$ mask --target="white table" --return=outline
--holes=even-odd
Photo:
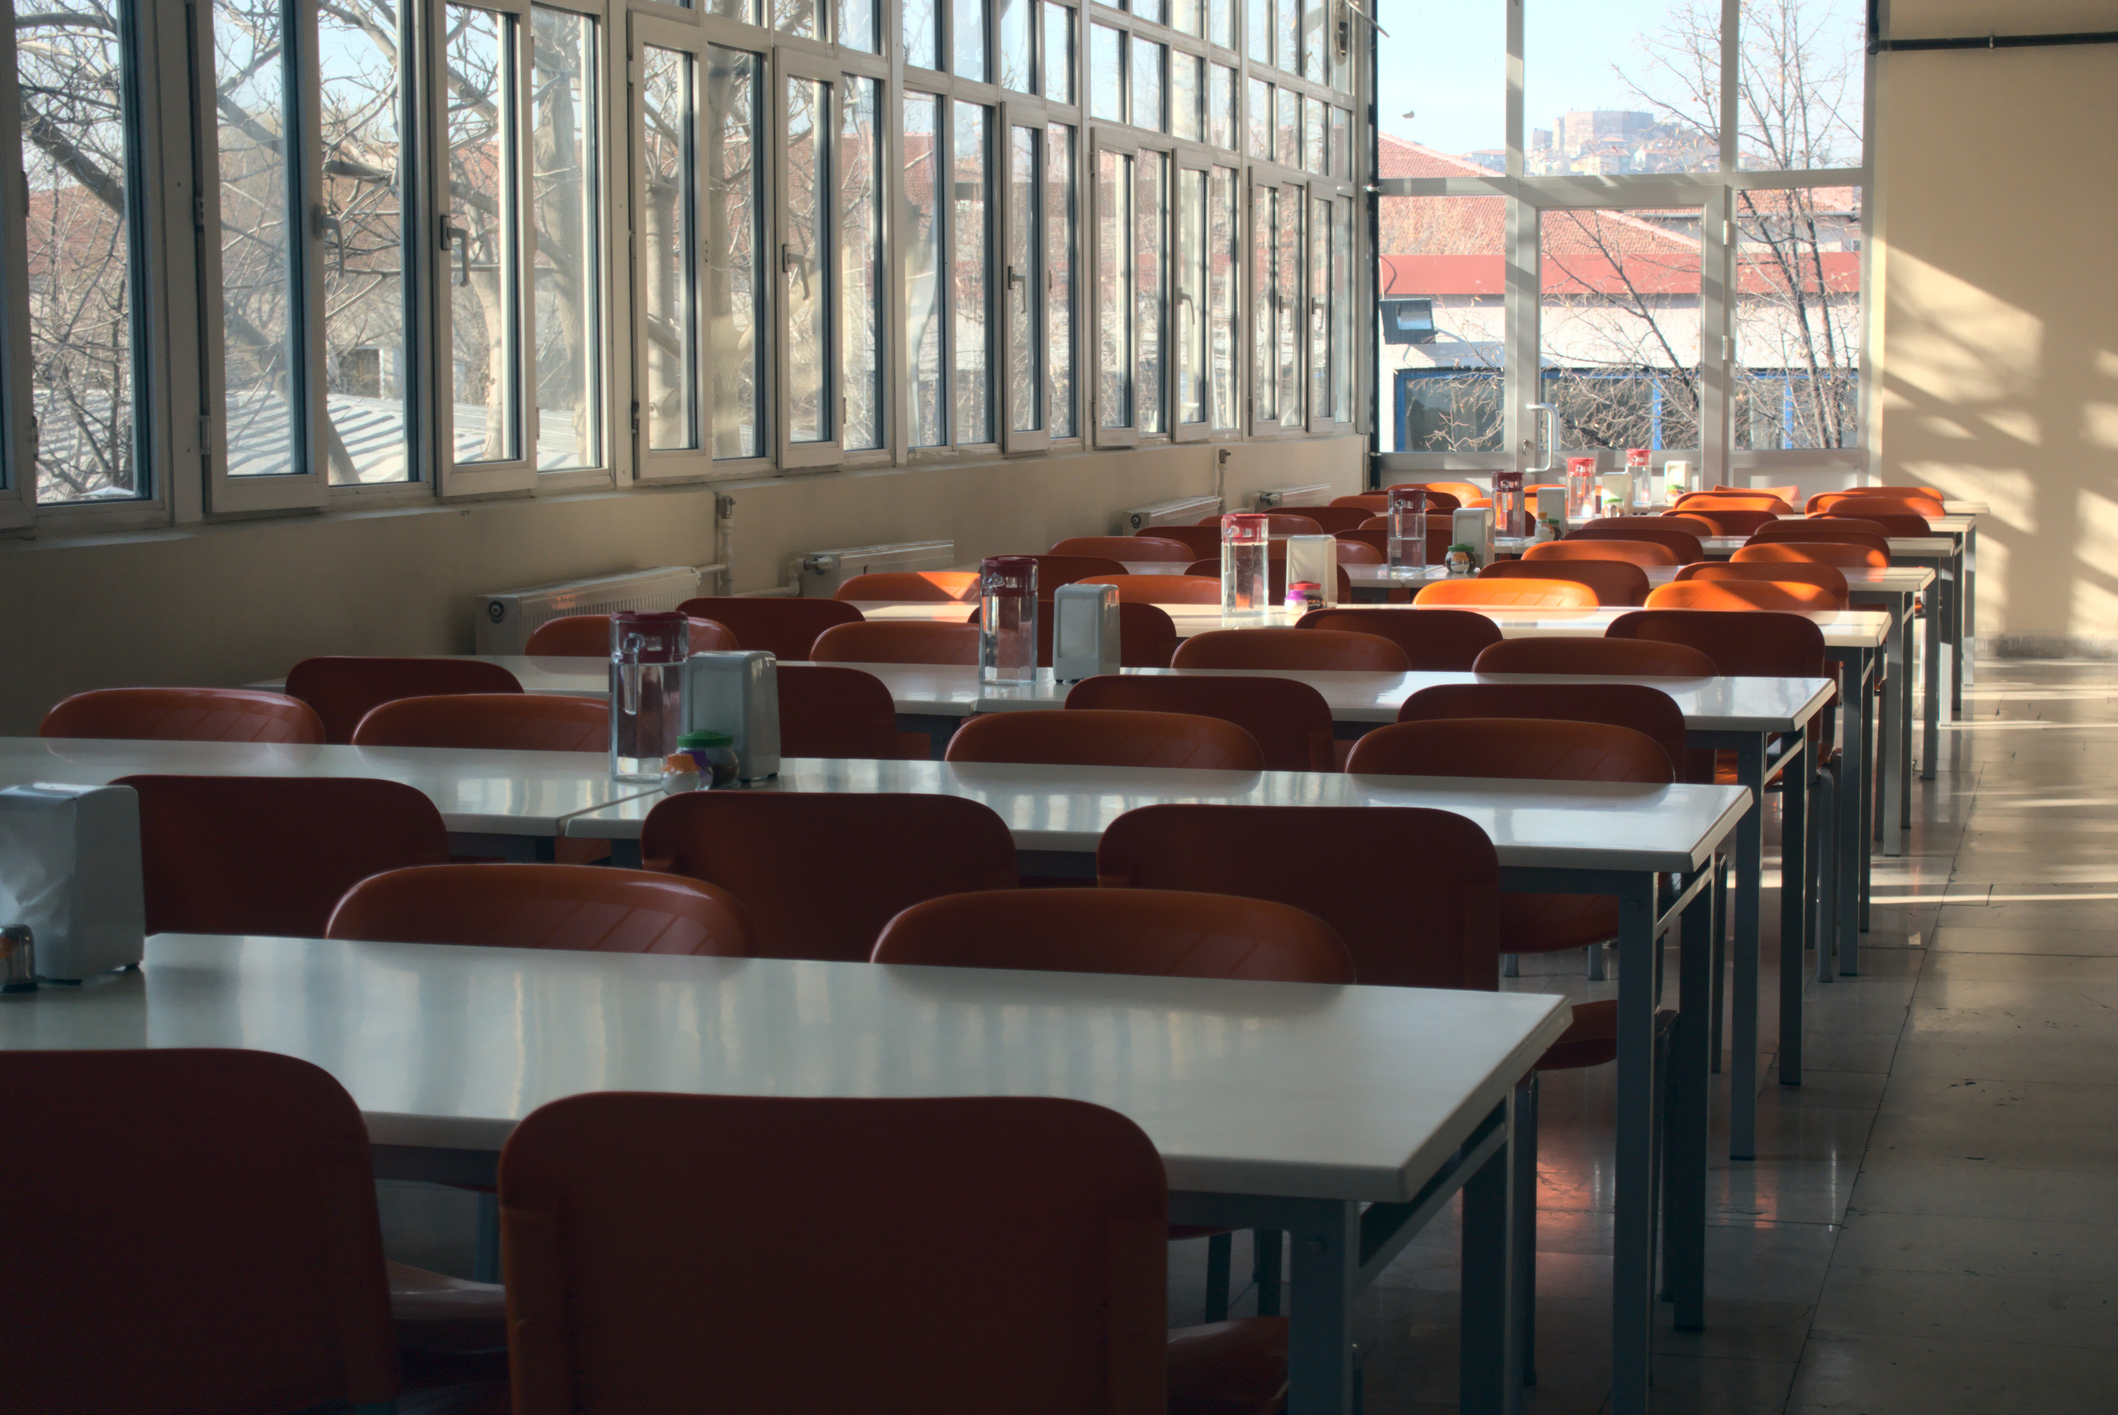
[[[242,1047],[301,1057],[334,1075],[364,1112],[379,1176],[492,1183],[499,1151],[516,1124],[540,1105],[578,1093],[615,1090],[828,1097],[1057,1095],[1109,1106],[1139,1123],[1165,1159],[1173,1221],[1292,1232],[1291,1412],[1350,1410],[1349,1309],[1356,1294],[1459,1188],[1465,1193],[1463,1313],[1465,1409],[1508,1410],[1520,1368],[1511,1349],[1509,1154],[1514,1086],[1568,1023],[1556,996],[782,961],[165,934],[150,939],[144,967],[88,985],[0,999],[0,1048]]]

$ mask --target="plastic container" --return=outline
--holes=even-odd
[[[1284,607],[1297,618],[1308,611],[1326,607],[1321,585],[1316,582],[1304,580],[1288,583]]]
[[[662,785],[665,792],[680,792],[729,786],[737,782],[739,765],[731,735],[719,732],[700,731],[681,734],[677,740],[677,750],[665,759]]]
[[[1570,523],[1579,523],[1600,515],[1600,502],[1596,482],[1596,459],[1592,456],[1568,458],[1566,463],[1567,517]]]
[[[1419,488],[1392,488],[1388,494],[1388,565],[1392,578],[1419,578],[1425,575],[1427,564],[1427,492]]]
[[[1228,513],[1221,518],[1222,539],[1221,554],[1222,610],[1224,617],[1262,618],[1269,609],[1269,515],[1252,513]]]
[[[615,780],[660,782],[666,758],[674,751],[682,726],[682,665],[689,648],[689,619],[682,612],[622,612],[611,615],[610,772]]]
[[[1003,556],[984,559],[981,568],[981,684],[991,686],[1028,686],[1034,683],[1037,664],[1037,562],[1031,556]]]
[[[1651,466],[1651,455],[1649,449],[1636,448],[1627,450],[1626,463],[1630,481],[1631,506],[1636,511],[1651,511],[1654,504],[1653,476]]]
[[[1497,472],[1493,478],[1492,508],[1494,513],[1494,533],[1496,537],[1521,537],[1529,534],[1528,515],[1525,505],[1525,474],[1521,472]]]

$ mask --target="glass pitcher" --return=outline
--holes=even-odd
[[[1269,580],[1270,517],[1262,513],[1229,513],[1222,516],[1221,574],[1223,615],[1261,618],[1270,607]]]
[[[1391,578],[1418,578],[1424,576],[1427,565],[1427,492],[1422,488],[1391,488],[1388,494],[1388,561]]]
[[[1631,509],[1637,513],[1651,512],[1654,507],[1654,492],[1650,449],[1634,448],[1627,451],[1626,462],[1630,480]]]
[[[999,686],[1028,686],[1034,683],[1038,656],[1038,632],[1037,561],[1032,556],[1003,556],[984,559],[981,568],[981,684]]]
[[[1600,512],[1596,481],[1596,459],[1592,456],[1568,457],[1566,476],[1567,498],[1567,517],[1570,525],[1576,525],[1598,516]]]
[[[611,615],[610,769],[613,780],[660,782],[665,758],[675,751],[682,724],[682,665],[689,648],[689,619],[682,612],[622,612]]]
[[[1528,516],[1524,504],[1526,474],[1521,472],[1496,472],[1493,478],[1492,504],[1495,537],[1521,537],[1529,534]]]

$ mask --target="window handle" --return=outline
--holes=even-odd
[[[443,250],[456,253],[459,274],[457,282],[459,286],[468,286],[470,282],[470,257],[469,250],[472,234],[468,229],[455,224],[451,218],[443,216],[441,227],[441,245]]]
[[[313,210],[313,220],[317,240],[323,241],[328,231],[333,248],[336,272],[342,275],[345,271],[343,229],[341,220],[326,208],[318,204]]]
[[[801,276],[802,293],[806,299],[810,295],[808,258],[796,251],[791,243],[783,243],[781,249],[781,264],[783,274],[790,274],[799,269]]]

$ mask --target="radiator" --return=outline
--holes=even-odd
[[[1191,525],[1199,523],[1206,516],[1218,514],[1222,509],[1222,499],[1218,496],[1195,496],[1117,512],[1114,533],[1120,535],[1136,534],[1148,527],[1160,525]]]
[[[954,541],[938,540],[814,550],[793,556],[788,579],[798,585],[801,597],[830,599],[845,580],[866,573],[950,570],[957,560]]]
[[[641,611],[675,610],[682,601],[698,596],[701,571],[695,566],[656,568],[475,596],[475,651],[481,655],[522,654],[529,635],[544,622],[567,615]]]
[[[1269,511],[1282,506],[1327,505],[1338,493],[1330,484],[1311,484],[1259,491],[1255,493],[1254,504],[1257,511]]]

